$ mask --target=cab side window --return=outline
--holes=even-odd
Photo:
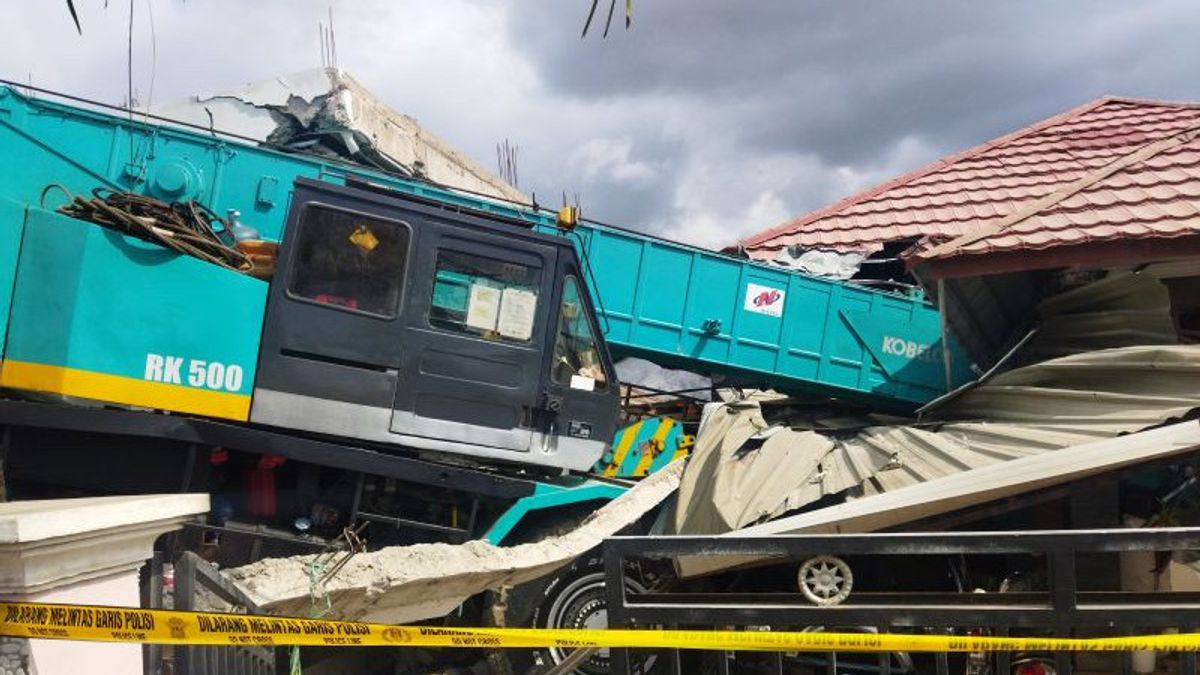
[[[532,342],[541,280],[541,268],[449,250],[440,250],[437,254],[435,276],[428,320],[431,327],[497,341],[528,344]]]
[[[606,388],[607,381],[592,325],[589,320],[577,278],[568,275],[564,280],[558,327],[555,342],[551,375],[555,383],[580,389],[595,390]]]
[[[403,223],[317,205],[308,205],[302,212],[294,264],[287,288],[289,295],[318,303],[389,318],[395,317],[402,288],[409,235],[409,228]]]

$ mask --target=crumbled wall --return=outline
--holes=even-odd
[[[317,69],[213,94],[204,94],[152,107],[153,114],[284,146],[306,136],[322,139],[307,148],[313,152],[343,156],[367,164],[386,166],[394,162],[404,171],[419,174],[436,183],[497,198],[529,203],[528,197],[420,125],[417,120],[392,109],[346,73],[337,69]]]

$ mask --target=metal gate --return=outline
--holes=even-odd
[[[700,536],[614,537],[605,542],[609,625],[615,627],[722,628],[775,627],[858,627],[865,630],[951,635],[968,634],[1052,636],[1057,637],[1145,634],[1171,628],[1188,633],[1200,626],[1200,592],[1080,590],[1080,582],[1093,587],[1091,573],[1079,575],[1079,568],[1094,569],[1096,561],[1114,563],[1116,554],[1134,551],[1169,552],[1200,549],[1200,528],[1166,528],[1162,529],[838,535],[806,535],[759,537]],[[622,582],[631,566],[645,560],[737,556],[772,559],[771,565],[799,564],[818,555],[846,557],[868,564],[874,559],[897,569],[901,559],[956,556],[1024,556],[1042,566],[1043,580],[1035,589],[1007,593],[939,592],[897,590],[853,592],[837,606],[816,606],[806,600],[795,584],[788,592],[718,592],[690,589],[686,584],[660,591],[635,592]],[[634,654],[633,662],[664,658],[669,672],[698,671],[699,666],[722,675],[739,670],[737,656],[726,652],[693,653],[684,658],[708,663],[683,663],[679,649],[660,654]],[[794,656],[831,674],[850,671],[840,654]],[[898,670],[895,656],[884,655],[858,669],[889,674]],[[1071,653],[1044,654],[1060,675],[1070,675],[1074,666]],[[630,650],[612,650],[613,674],[632,673]],[[1197,674],[1195,652],[1179,655],[1180,673]],[[1012,654],[998,653],[992,665],[998,674],[1009,674]],[[1120,661],[1107,672],[1132,673],[1131,656],[1128,652],[1112,658]],[[940,674],[950,672],[948,654],[941,653],[927,666]],[[785,656],[776,654],[769,670],[785,673]]]
[[[178,675],[276,675],[276,649],[256,646],[176,646],[170,662],[174,662],[174,672]],[[246,595],[220,575],[213,566],[188,550],[175,564],[174,609],[186,611],[206,611],[208,607],[198,606],[206,598],[214,598],[249,614],[261,614],[265,613]]]

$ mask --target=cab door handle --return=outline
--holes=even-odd
[[[541,451],[543,455],[554,454],[557,450],[557,420],[551,419],[547,429],[543,436]]]

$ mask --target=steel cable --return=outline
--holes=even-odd
[[[57,208],[58,212],[71,217],[92,222],[117,231],[235,271],[248,272],[252,266],[250,259],[243,253],[221,239],[213,227],[213,223],[220,223],[223,231],[232,239],[229,223],[208,208],[194,200],[170,203],[146,196],[103,188],[94,189],[91,200],[72,195],[60,186],[52,185],[46,189],[58,188],[66,192],[71,202]]]

